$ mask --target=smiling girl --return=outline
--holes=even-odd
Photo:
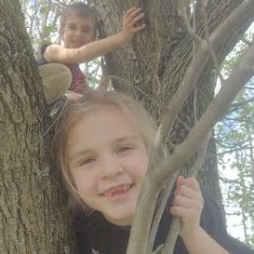
[[[156,128],[151,118],[141,105],[127,96],[115,92],[97,93],[88,93],[81,99],[67,107],[58,126],[54,140],[54,149],[57,165],[61,172],[69,192],[70,201],[72,210],[77,211],[77,206],[83,209],[76,214],[74,229],[76,233],[77,241],[81,254],[99,253],[104,254],[125,254],[129,237],[130,229],[134,215],[140,190],[147,168]],[[216,203],[206,192],[202,192],[197,181],[193,178],[184,178],[180,175],[177,180],[176,187],[174,194],[169,200],[161,220],[154,248],[164,244],[173,216],[180,216],[182,223],[180,233],[173,254],[253,254],[254,253],[243,244],[229,236],[223,226],[222,217]]]

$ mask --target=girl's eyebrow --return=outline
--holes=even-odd
[[[127,141],[127,142],[130,141],[134,141],[138,139],[138,136],[134,135],[129,135],[131,136],[127,136],[121,137],[119,138],[114,141],[115,144],[123,143]]]
[[[125,136],[118,138],[113,141],[113,145],[118,145],[125,142],[135,141],[139,138],[138,137],[137,135],[128,135],[126,136]],[[87,148],[83,149],[79,151],[78,151],[74,154],[72,156],[69,161],[71,162],[75,160],[77,160],[77,158],[81,157],[87,154],[90,155],[88,154],[93,154],[94,152],[94,150],[92,149],[85,149]]]
[[[81,157],[82,157],[87,154],[88,154],[88,155],[93,153],[93,150],[91,149],[85,149],[87,148],[83,149],[79,151],[72,155],[72,156],[69,161],[71,162],[76,160]]]

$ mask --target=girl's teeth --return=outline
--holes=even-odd
[[[115,193],[117,193],[123,191],[125,192],[126,191],[130,188],[130,185],[124,185],[123,187],[115,192],[106,192],[105,191],[104,196],[111,196]]]

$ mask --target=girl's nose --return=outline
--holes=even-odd
[[[110,156],[109,158],[105,158],[102,163],[101,174],[101,178],[113,178],[118,175],[122,173],[123,169],[121,164],[119,162],[114,156]]]

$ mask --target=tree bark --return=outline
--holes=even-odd
[[[41,83],[28,36],[26,32],[19,2],[16,0],[0,1],[0,50],[1,54],[0,61],[0,137],[1,141],[0,160],[0,244],[0,253],[39,254],[73,253],[70,230],[67,211],[63,205],[65,199],[62,186],[51,162],[50,147],[51,134],[47,131],[50,126],[50,120],[47,116],[48,113],[43,99]]]

